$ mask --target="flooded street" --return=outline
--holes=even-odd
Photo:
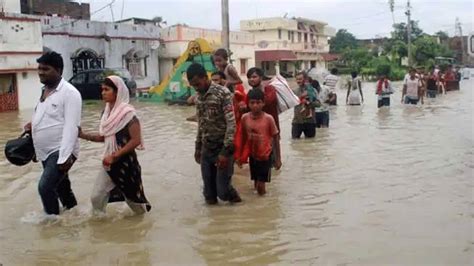
[[[167,265],[171,264],[216,265],[370,265],[390,264],[409,265],[472,265],[474,258],[474,211],[473,190],[474,148],[473,125],[474,81],[462,81],[461,90],[433,99],[427,99],[424,106],[401,106],[400,101],[400,88],[392,98],[392,108],[377,110],[373,83],[364,86],[366,104],[361,107],[344,106],[345,91],[339,91],[339,106],[331,110],[330,128],[319,130],[315,139],[290,140],[292,110],[281,114],[282,171],[274,172],[266,197],[259,197],[254,191],[248,176],[248,168],[237,169],[233,180],[245,203],[232,206],[225,204],[209,207],[204,204],[201,191],[202,185],[199,167],[193,159],[196,124],[184,120],[194,112],[193,107],[179,107],[135,102],[143,125],[146,150],[138,152],[147,196],[154,208],[143,217],[135,217],[124,203],[108,204],[106,218],[91,217],[89,200],[95,178],[101,167],[102,144],[81,141],[81,155],[70,173],[72,187],[79,202],[79,206],[54,220],[44,220],[37,186],[41,170],[40,163],[20,167],[11,166],[0,153],[0,264],[7,265]],[[22,126],[31,116],[31,112],[0,113],[0,142],[3,151],[5,141],[18,135]],[[87,103],[83,109],[82,127],[86,131],[97,130],[102,106],[98,103]]]

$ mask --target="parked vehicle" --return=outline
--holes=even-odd
[[[130,74],[127,69],[119,68],[107,68],[105,69],[92,69],[79,72],[74,75],[69,81],[73,85],[77,88],[81,95],[83,99],[101,99],[101,84],[106,77],[110,75],[117,75],[122,77],[129,90],[131,98],[135,96],[137,86],[135,82]]]

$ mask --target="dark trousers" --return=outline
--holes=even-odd
[[[388,97],[384,97],[378,100],[378,108],[385,106],[390,106],[390,98]]]
[[[218,152],[211,152],[204,149],[201,154],[201,172],[204,186],[203,193],[206,201],[213,201],[217,199],[217,197],[223,201],[231,201],[238,196],[237,192],[233,187],[231,183],[231,179],[233,174],[233,156],[229,157],[227,168],[223,169],[218,168],[216,165],[218,154]]]
[[[427,90],[427,97],[430,98],[436,98],[437,92],[436,90]]]
[[[318,128],[327,127],[325,128],[329,127],[329,119],[330,121],[329,111],[326,111],[322,112],[317,112],[315,113],[316,123],[316,127]]]
[[[414,99],[407,97],[405,97],[404,102],[406,104],[410,104],[417,105],[419,100],[420,99]]]
[[[59,208],[58,197],[62,204],[62,205],[68,209],[72,208],[78,204],[71,188],[71,184],[68,175],[60,171],[57,162],[59,155],[59,151],[53,153],[44,161],[42,161],[43,168],[43,172],[39,182],[38,189],[43,205],[44,211],[48,214],[59,214]]]
[[[295,139],[300,138],[301,134],[304,133],[305,137],[308,138],[314,138],[316,134],[316,125],[313,123],[304,123],[302,124],[292,124],[292,138]]]

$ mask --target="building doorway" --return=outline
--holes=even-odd
[[[16,74],[12,73],[8,74],[0,74],[0,112],[13,111],[18,110],[18,94],[17,89]]]
[[[104,67],[104,58],[99,56],[96,52],[90,49],[80,49],[75,53],[73,57],[71,57],[73,68],[73,74],[76,74],[78,72],[90,69],[100,69]]]

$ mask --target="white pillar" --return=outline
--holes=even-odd
[[[276,75],[279,75],[280,73],[280,65],[279,61],[276,61],[275,64],[275,71]]]

